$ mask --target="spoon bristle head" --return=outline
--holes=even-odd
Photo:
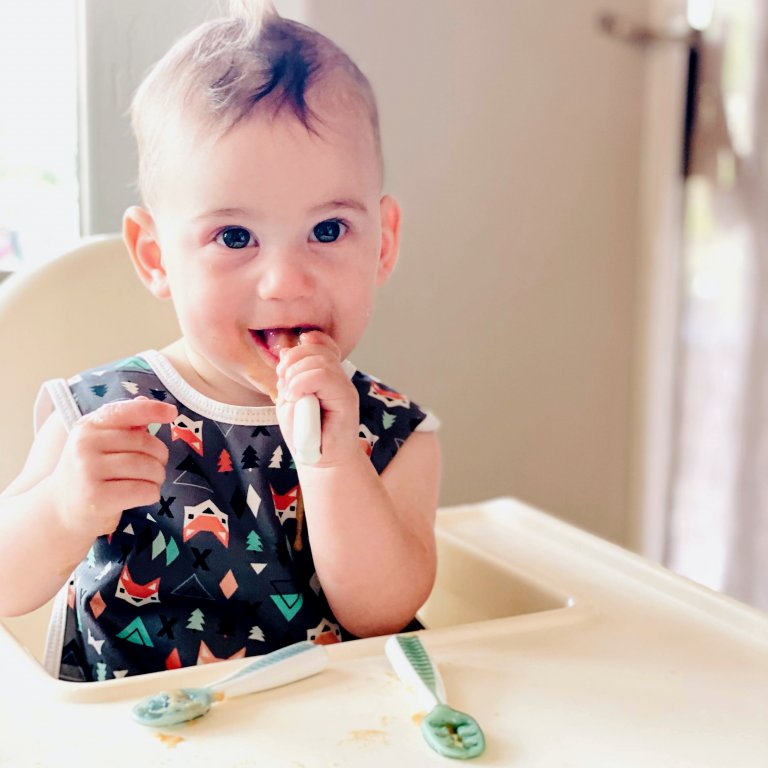
[[[134,719],[143,725],[160,726],[166,726],[185,722],[205,715],[210,708],[212,701],[211,694],[205,689],[196,689],[178,689],[170,691],[165,691],[144,699],[133,707],[132,712]]]

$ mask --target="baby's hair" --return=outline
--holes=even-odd
[[[139,190],[146,203],[150,199],[158,169],[163,145],[175,131],[195,129],[215,138],[221,136],[251,113],[257,105],[274,115],[289,112],[310,132],[315,132],[320,118],[307,102],[308,93],[322,90],[323,96],[337,108],[362,107],[369,118],[379,163],[381,159],[378,113],[371,84],[346,53],[320,33],[300,23],[280,17],[269,0],[229,0],[229,16],[204,23],[177,42],[153,68],[136,93],[131,108],[132,123],[139,150]]]

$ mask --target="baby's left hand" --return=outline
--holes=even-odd
[[[301,397],[311,394],[316,396],[320,402],[322,431],[320,461],[314,466],[323,467],[342,465],[360,449],[359,436],[359,400],[357,391],[342,366],[338,347],[331,337],[319,330],[302,333],[299,345],[281,350],[280,361],[276,369],[278,396],[276,402],[278,420],[289,448],[293,453],[293,419],[294,405]]]

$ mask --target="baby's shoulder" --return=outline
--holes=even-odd
[[[421,423],[428,419],[429,412],[416,403],[399,389],[383,382],[376,377],[362,371],[356,370],[350,379],[359,393],[361,422],[373,426],[369,422],[381,423],[385,429],[389,429],[396,423],[409,425],[410,431],[415,430]]]
[[[149,360],[140,353],[87,369],[68,379],[67,384],[83,414],[108,402],[142,396],[163,401],[168,398],[168,393]]]
[[[358,436],[362,441],[372,461],[380,472],[387,465],[410,435],[418,431],[431,431],[435,429],[437,421],[430,412],[423,408],[398,389],[365,372],[356,370],[350,379],[358,392],[360,403],[360,423]]]

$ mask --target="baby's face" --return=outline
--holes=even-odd
[[[345,358],[361,339],[372,311],[375,289],[390,273],[396,253],[396,205],[391,198],[381,198],[379,163],[371,129],[364,115],[349,114],[345,119],[317,125],[318,135],[311,133],[292,116],[271,117],[257,112],[217,141],[182,148],[168,165],[153,213],[170,291],[181,326],[190,362],[222,400],[237,404],[261,404],[276,382],[274,339],[285,340],[285,330],[320,329],[333,338]],[[390,223],[395,221],[394,254],[386,255],[393,240]],[[261,392],[254,390],[253,379],[262,383]]]

